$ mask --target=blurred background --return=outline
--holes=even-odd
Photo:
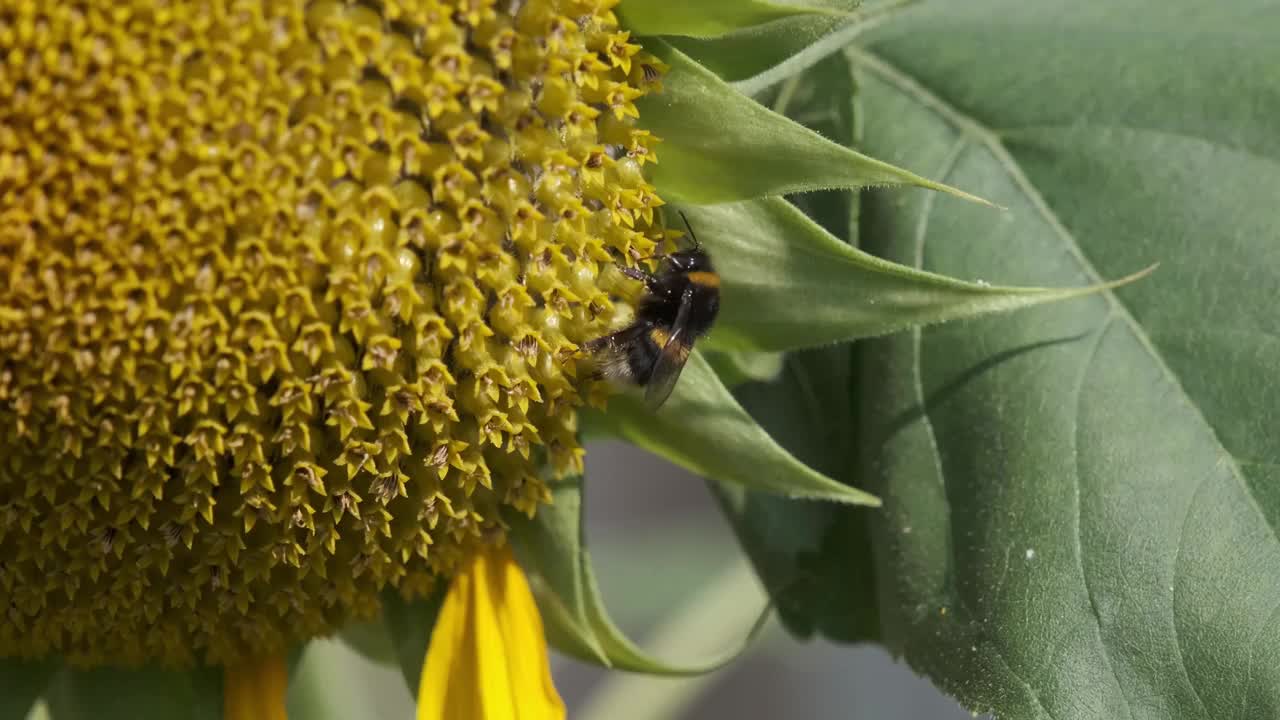
[[[765,603],[765,596],[701,479],[631,446],[615,442],[599,442],[588,445],[586,513],[592,554],[610,613],[632,638],[656,656],[679,664],[710,658],[740,643]],[[553,654],[554,678],[574,720],[660,720],[762,718],[866,720],[959,720],[973,717],[878,647],[795,641],[773,620],[745,655],[721,671],[693,679],[668,679],[611,673]],[[290,688],[291,720],[342,718],[405,720],[414,717],[411,700],[399,670],[370,663],[334,640],[311,645]]]

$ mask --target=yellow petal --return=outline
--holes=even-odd
[[[224,670],[224,720],[287,720],[285,705],[288,678],[284,654],[276,654],[238,663]]]
[[[418,697],[418,720],[453,720],[459,718],[479,720],[563,720],[566,711],[552,681],[542,622],[527,581],[507,546],[482,550],[453,578],[436,623],[422,673]]]

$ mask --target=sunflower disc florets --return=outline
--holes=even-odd
[[[383,586],[424,591],[497,529],[502,505],[530,511],[548,496],[537,470],[544,462],[564,473],[581,467],[574,411],[594,390],[574,369],[574,351],[617,320],[609,290],[616,260],[654,252],[656,195],[641,175],[654,139],[632,127],[635,99],[657,79],[656,68],[619,29],[608,0],[387,0],[383,2],[27,2],[0,6],[0,648],[0,656],[59,654],[87,663],[224,661],[331,631],[349,617],[372,614]]]

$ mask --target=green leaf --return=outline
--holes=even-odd
[[[53,676],[45,695],[53,720],[222,720],[222,674],[220,669],[204,667],[185,671],[149,669],[131,670],[100,668],[89,670],[64,668]]]
[[[769,2],[765,0],[700,0],[696,3],[685,0],[623,0],[617,10],[622,26],[638,35],[674,35],[704,38],[713,37],[770,21],[791,17],[812,15],[825,16],[844,14],[838,9],[828,8],[819,3],[809,6],[798,4]]]
[[[891,333],[913,326],[1011,310],[1096,293],[1099,289],[1129,282],[1144,274],[1140,272],[1110,284],[1061,289],[1004,287],[952,279],[883,260],[839,241],[782,199],[769,198],[741,203],[683,208],[701,240],[710,250],[723,281],[720,316],[708,340],[708,348],[774,351],[790,350]],[[1007,224],[999,214],[983,211],[996,225]]]
[[[447,584],[442,582],[441,587],[429,597],[407,600],[398,592],[389,589],[382,594],[384,619],[396,653],[396,657],[406,683],[412,695],[416,696],[433,629],[447,591]]]
[[[583,482],[580,477],[553,484],[553,503],[541,507],[533,520],[519,514],[509,518],[515,545],[522,566],[528,574],[547,628],[548,638],[562,652],[615,669],[664,676],[688,676],[708,673],[734,660],[745,650],[763,627],[769,615],[766,607],[738,645],[712,658],[694,662],[672,663],[654,658],[630,641],[608,616],[594,576],[585,538],[582,511]]]
[[[367,659],[380,664],[396,664],[398,660],[398,653],[390,635],[385,618],[381,617],[369,620],[348,621],[337,634],[346,645]]]
[[[715,351],[707,351],[703,353],[705,358],[721,381],[727,387],[734,387],[745,382],[756,381],[767,381],[774,378],[781,372],[784,360],[782,353],[766,352],[734,351],[719,352]]]
[[[672,615],[651,632],[648,642],[664,655],[689,654],[710,643],[723,646],[740,641],[743,628],[756,619],[757,609],[766,601],[749,566],[739,558],[725,569],[718,568],[709,581],[704,581],[697,595],[674,609]],[[584,720],[649,720],[653,718],[688,717],[691,710],[705,694],[722,679],[716,674],[708,674],[678,683],[672,683],[669,679],[635,674],[612,673],[600,684],[574,714]],[[758,640],[754,646],[758,648],[764,643]],[[671,564],[668,557],[662,563]]]
[[[791,77],[780,86],[772,102],[773,109],[838,143],[857,148],[859,100],[851,68],[841,53],[827,57],[803,73]],[[851,190],[836,189],[789,195],[787,199],[807,216],[846,244],[857,246],[859,193]]]
[[[654,38],[645,47],[671,66],[662,92],[638,100],[642,124],[664,140],[658,152],[659,162],[651,166],[650,177],[665,199],[697,204],[709,204],[819,189],[898,185],[913,185],[940,191],[983,204],[981,199],[845,148],[771,111],[737,91],[679,51]]]
[[[867,524],[875,511],[825,503],[805,503],[716,483],[713,487],[738,537],[770,593],[788,630],[802,637],[817,631],[844,642],[878,638],[876,599]],[[845,345],[790,354],[782,373],[774,382],[748,384],[736,389],[735,395],[777,441],[810,466],[853,485],[857,452],[853,401],[853,352]]]
[[[851,574],[850,556],[870,557],[867,525],[871,511],[826,503],[799,502],[716,483],[715,489],[736,534],[778,607],[778,614],[791,633],[805,637],[817,631],[844,642],[877,638],[876,586],[867,561]],[[836,478],[851,482],[855,479],[854,460],[856,456],[851,351],[846,345],[791,354],[780,378],[771,383],[755,383],[737,388],[735,394],[777,441],[809,464]]]
[[[611,398],[608,413],[587,412],[590,422],[607,429],[614,435],[664,457],[693,472],[718,481],[789,497],[877,506],[878,500],[870,494],[838,482],[805,465],[777,444],[735,400],[699,352],[694,351],[671,397],[659,411],[652,411],[633,395],[625,394]]]
[[[729,521],[771,595],[786,628],[802,638],[816,632],[845,642],[873,640],[879,636],[876,590],[867,524],[873,514],[861,509],[825,504],[799,502],[713,483]],[[854,486],[860,481],[855,469],[858,450],[853,397],[856,356],[847,343],[789,354],[783,371],[769,382],[735,387],[734,396],[782,446],[813,468]],[[834,139],[853,144],[858,136],[859,101],[849,64],[843,56],[836,54],[784,83],[774,102],[775,109]],[[857,238],[858,199],[846,190],[796,196],[794,203],[849,245]]]
[[[1010,718],[1280,718],[1280,436],[1275,429],[1280,400],[1280,318],[1275,303],[1280,267],[1275,204],[1280,181],[1280,13],[1273,2],[975,0],[933,3],[881,29],[854,55],[866,101],[865,148],[982,193],[1011,209],[1003,218],[962,206],[870,194],[864,207],[863,241],[889,257],[947,274],[1059,286],[1089,283],[1159,259],[1162,269],[1146,281],[1081,301],[904,334],[867,343],[860,385],[864,475],[886,501],[874,524],[883,631],[888,646],[971,708]]]
[[[549,641],[563,652],[607,666],[611,661],[595,632],[588,611],[587,574],[591,571],[581,557],[583,545],[581,523],[582,512],[580,478],[569,483],[552,485],[553,500],[551,506],[540,508],[534,520],[517,513],[508,519],[517,540],[514,544],[521,566],[527,570],[535,570],[530,576],[530,582],[543,613]]]
[[[57,663],[50,661],[24,661],[13,659],[0,660],[0,720],[23,720],[36,700],[43,692],[51,676],[58,667]]]
[[[819,14],[797,15],[739,29],[711,39],[692,37],[668,37],[668,42],[744,94],[751,95],[803,71],[849,44],[857,36],[883,23],[914,4],[918,0],[890,0],[868,4],[855,10],[849,6],[847,14]]]

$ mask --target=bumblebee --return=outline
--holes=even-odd
[[[624,275],[644,283],[646,290],[640,301],[635,320],[626,328],[588,342],[585,347],[588,353],[602,360],[600,374],[609,379],[627,381],[645,388],[645,402],[652,409],[659,407],[670,395],[691,352],[695,340],[708,332],[718,314],[720,295],[720,279],[683,213],[680,213],[693,247],[658,257],[659,266],[655,275],[638,268],[619,268]]]

